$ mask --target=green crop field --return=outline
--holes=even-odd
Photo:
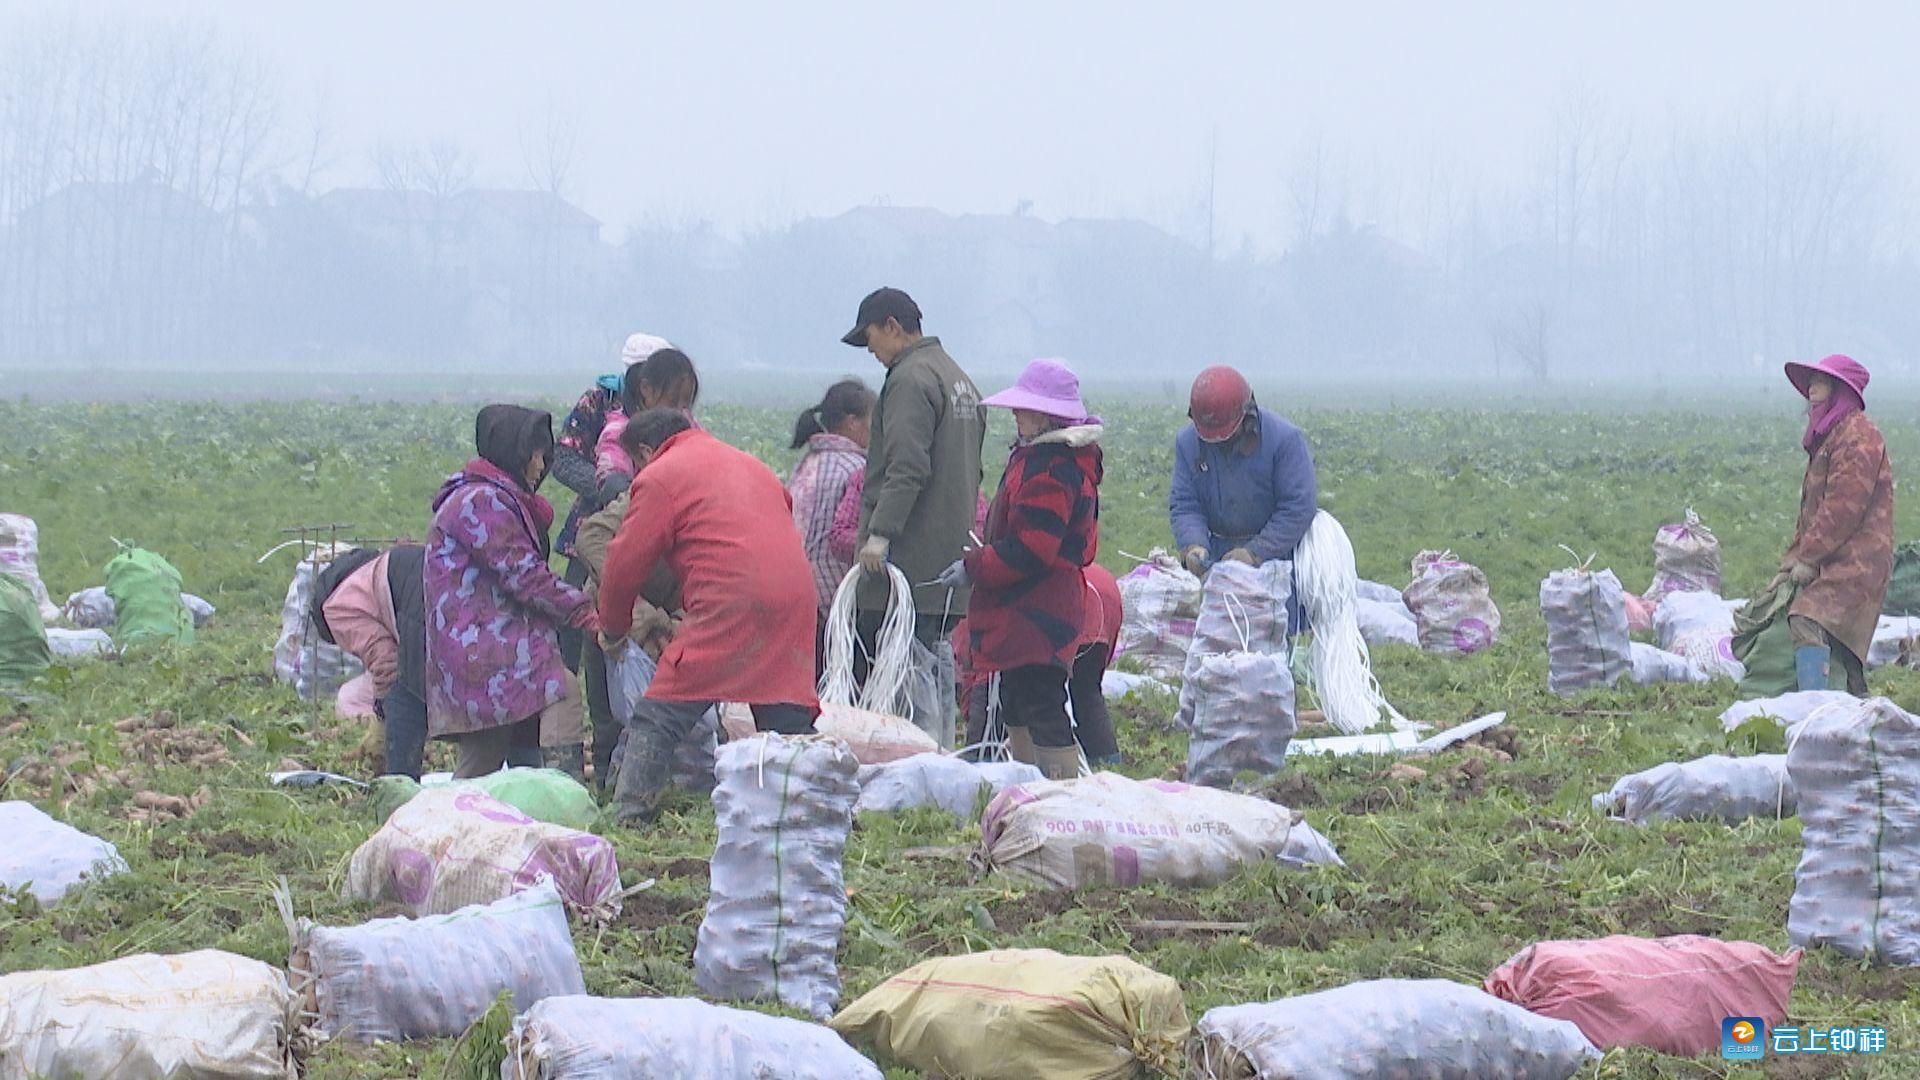
[[[1384,760],[1296,760],[1261,792],[1303,812],[1349,862],[1346,872],[1261,866],[1220,887],[1050,893],[975,874],[963,858],[904,856],[906,849],[957,848],[979,839],[935,810],[859,821],[844,871],[852,903],[840,953],[846,1001],[921,958],[1006,945],[1127,954],[1182,983],[1193,1018],[1214,1005],[1262,1001],[1374,977],[1441,977],[1473,983],[1526,944],[1549,938],[1697,933],[1787,948],[1785,918],[1800,849],[1798,821],[1634,826],[1605,820],[1588,802],[1623,773],[1730,748],[1715,716],[1737,696],[1731,684],[1625,690],[1562,700],[1549,694],[1537,588],[1543,576],[1591,553],[1635,591],[1649,583],[1653,530],[1694,507],[1719,534],[1731,597],[1763,586],[1790,535],[1802,462],[1798,421],[1785,406],[1773,414],[1307,410],[1294,413],[1317,447],[1324,503],[1348,528],[1363,576],[1404,586],[1410,558],[1423,548],[1448,548],[1487,571],[1507,622],[1498,647],[1466,661],[1379,649],[1375,671],[1405,715],[1443,727],[1497,710],[1508,711],[1512,757],[1460,749],[1426,763],[1424,778],[1390,779]],[[292,554],[257,561],[289,526],[341,521],[363,537],[422,536],[430,493],[471,448],[471,406],[354,404],[199,405],[135,403],[108,406],[0,404],[0,508],[40,522],[43,576],[57,596],[97,583],[118,539],[159,550],[220,613],[195,648],[57,668],[0,719],[1,799],[25,799],[116,844],[133,868],[44,912],[28,901],[0,902],[0,970],[80,966],[138,952],[220,948],[283,964],[288,943],[271,892],[284,876],[298,913],[333,925],[363,921],[376,911],[339,899],[346,858],[375,828],[367,802],[350,792],[276,790],[266,774],[284,763],[350,770],[359,727],[313,713],[269,674]],[[706,894],[714,815],[706,804],[680,794],[654,829],[603,828],[616,842],[625,883],[657,878],[612,925],[575,932],[590,991],[605,995],[692,995],[691,953]],[[1891,1050],[1879,1058],[1820,1056],[1768,1062],[1769,1076],[1920,1076],[1920,976],[1815,951],[1802,964],[1790,1012],[1803,1023],[1885,1025]],[[1118,570],[1166,539],[1164,501],[1177,411],[1133,407],[1110,411],[1101,560]],[[442,1076],[453,1043],[320,1047],[307,1063],[312,1078]],[[1164,775],[1186,760],[1170,699],[1127,701],[1117,714],[1131,775]],[[786,468],[791,412],[717,407],[704,416],[717,433]],[[1747,1076],[1715,1059],[1687,1060],[1641,1051],[1613,1053],[1583,1076]],[[117,731],[116,721],[164,712],[190,733],[195,766],[171,744]],[[138,791],[191,797],[205,788],[205,804],[182,819],[131,813]],[[1883,418],[1896,464],[1920,463],[1920,423]],[[1920,676],[1883,669],[1873,688],[1920,708]],[[1248,923],[1239,933],[1142,928],[1143,919]],[[1915,537],[1920,517],[1904,505],[1900,535]]]

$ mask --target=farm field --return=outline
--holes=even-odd
[[[1565,701],[1548,693],[1539,580],[1593,553],[1635,592],[1649,583],[1653,531],[1693,507],[1721,537],[1729,597],[1763,587],[1791,533],[1802,463],[1799,419],[1786,404],[1772,413],[1292,410],[1317,450],[1323,502],[1352,535],[1362,576],[1401,586],[1418,550],[1447,548],[1487,571],[1507,624],[1498,647],[1468,660],[1376,649],[1374,666],[1387,695],[1408,717],[1442,727],[1504,709],[1511,761],[1473,749],[1445,754],[1418,780],[1389,779],[1386,762],[1362,758],[1293,761],[1262,793],[1304,813],[1350,864],[1345,872],[1263,866],[1212,890],[1148,888],[1056,894],[973,873],[964,859],[902,853],[978,842],[936,810],[859,821],[844,866],[852,906],[840,954],[846,1002],[919,959],[991,947],[1048,947],[1071,953],[1123,952],[1182,983],[1192,1018],[1216,1005],[1263,1001],[1374,977],[1480,979],[1523,946],[1548,938],[1699,933],[1786,949],[1786,911],[1800,850],[1798,821],[1634,826],[1606,820],[1588,802],[1622,774],[1730,748],[1715,718],[1737,696],[1731,684],[1605,691]],[[163,553],[220,612],[193,649],[60,667],[17,704],[0,697],[0,799],[25,799],[116,844],[132,869],[43,912],[27,900],[0,904],[0,971],[79,966],[140,952],[218,948],[284,964],[288,942],[271,891],[285,877],[299,915],[342,926],[377,914],[338,897],[348,855],[375,827],[368,801],[353,792],[278,790],[266,775],[285,763],[357,773],[360,726],[315,713],[271,677],[271,654],[294,555],[259,560],[287,527],[339,521],[361,538],[421,537],[432,491],[471,451],[473,405],[348,404],[0,404],[0,508],[39,522],[42,574],[56,598],[98,583],[117,539]],[[713,812],[682,793],[652,830],[607,827],[627,884],[657,878],[610,927],[575,930],[590,993],[615,996],[694,994],[690,956],[706,895]],[[1920,1076],[1920,975],[1814,951],[1802,963],[1790,1013],[1803,1024],[1885,1026],[1887,1054],[1770,1059],[1763,1072],[1639,1051],[1612,1053],[1582,1076]],[[1108,408],[1101,560],[1120,572],[1166,537],[1165,495],[1178,410]],[[324,1045],[307,1062],[313,1079],[457,1075],[445,1040],[374,1048]],[[1170,698],[1128,699],[1116,715],[1132,776],[1163,776],[1186,761]],[[785,470],[791,411],[721,406],[702,411],[709,428]],[[219,760],[193,767],[114,724],[165,712]],[[138,820],[136,791],[191,797],[210,796],[184,820]],[[1920,422],[1881,414],[1896,468],[1920,461]],[[1920,672],[1875,671],[1873,691],[1920,709]],[[1245,922],[1240,933],[1144,928],[1152,919]],[[1900,506],[1900,537],[1920,536],[1920,507]],[[987,457],[998,458],[1009,430],[996,427]],[[563,515],[570,495],[553,484],[546,491]]]

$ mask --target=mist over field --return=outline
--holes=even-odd
[[[1920,352],[1914,212],[1920,133],[1904,111],[1920,89],[1903,48],[1920,26],[1911,6],[1879,3],[1823,13],[1786,3],[1631,4],[1589,13],[1497,2],[1454,13],[1411,4],[1217,7],[1178,13],[1142,5],[988,5],[908,16],[866,1],[816,11],[752,4],[721,17],[659,5],[333,5],[302,12],[217,0],[144,4],[18,0],[0,10],[0,393],[44,397],[460,397],[561,394],[612,364],[625,334],[643,328],[681,343],[727,395],[807,397],[824,378],[879,370],[838,343],[860,295],[883,282],[908,289],[961,362],[988,380],[1042,354],[1069,357],[1089,381],[1138,400],[1173,400],[1199,366],[1230,360],[1276,392],[1360,398],[1583,400],[1595,389],[1690,405],[1777,391],[1779,362],[1844,350],[1867,362],[1883,389],[1905,382]]]

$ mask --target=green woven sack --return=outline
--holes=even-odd
[[[598,806],[589,790],[559,769],[512,768],[476,779],[453,781],[451,786],[480,791],[519,810],[535,820],[583,831],[590,829],[598,813]],[[383,776],[373,781],[371,794],[377,819],[383,823],[399,808],[420,792],[421,784],[403,776]]]
[[[105,588],[116,606],[115,642],[123,647],[144,642],[171,641],[190,646],[194,640],[192,616],[181,600],[182,578],[178,570],[158,554],[139,548],[126,548],[105,567]]]
[[[1786,582],[1755,599],[1735,615],[1735,633],[1732,644],[1733,655],[1745,666],[1746,674],[1740,684],[1742,695],[1751,698],[1772,697],[1795,691],[1799,687],[1795,656],[1796,651],[1788,621],[1788,611],[1798,590],[1792,583]]]
[[[1883,606],[1883,614],[1891,616],[1920,616],[1920,543],[1907,543],[1896,548],[1894,566]]]
[[[0,573],[0,686],[24,685],[45,671],[51,665],[51,655],[43,623],[33,591],[24,578],[8,573]]]

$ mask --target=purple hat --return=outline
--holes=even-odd
[[[1788,362],[1785,366],[1785,372],[1791,383],[1805,397],[1808,393],[1812,376],[1817,373],[1827,375],[1851,390],[1864,408],[1864,392],[1870,380],[1870,374],[1864,366],[1846,355],[1833,354],[1812,365],[1796,362]]]
[[[1075,424],[1088,419],[1088,412],[1081,398],[1078,378],[1062,359],[1050,358],[1031,360],[1012,387],[982,401],[983,406],[1034,411]]]

